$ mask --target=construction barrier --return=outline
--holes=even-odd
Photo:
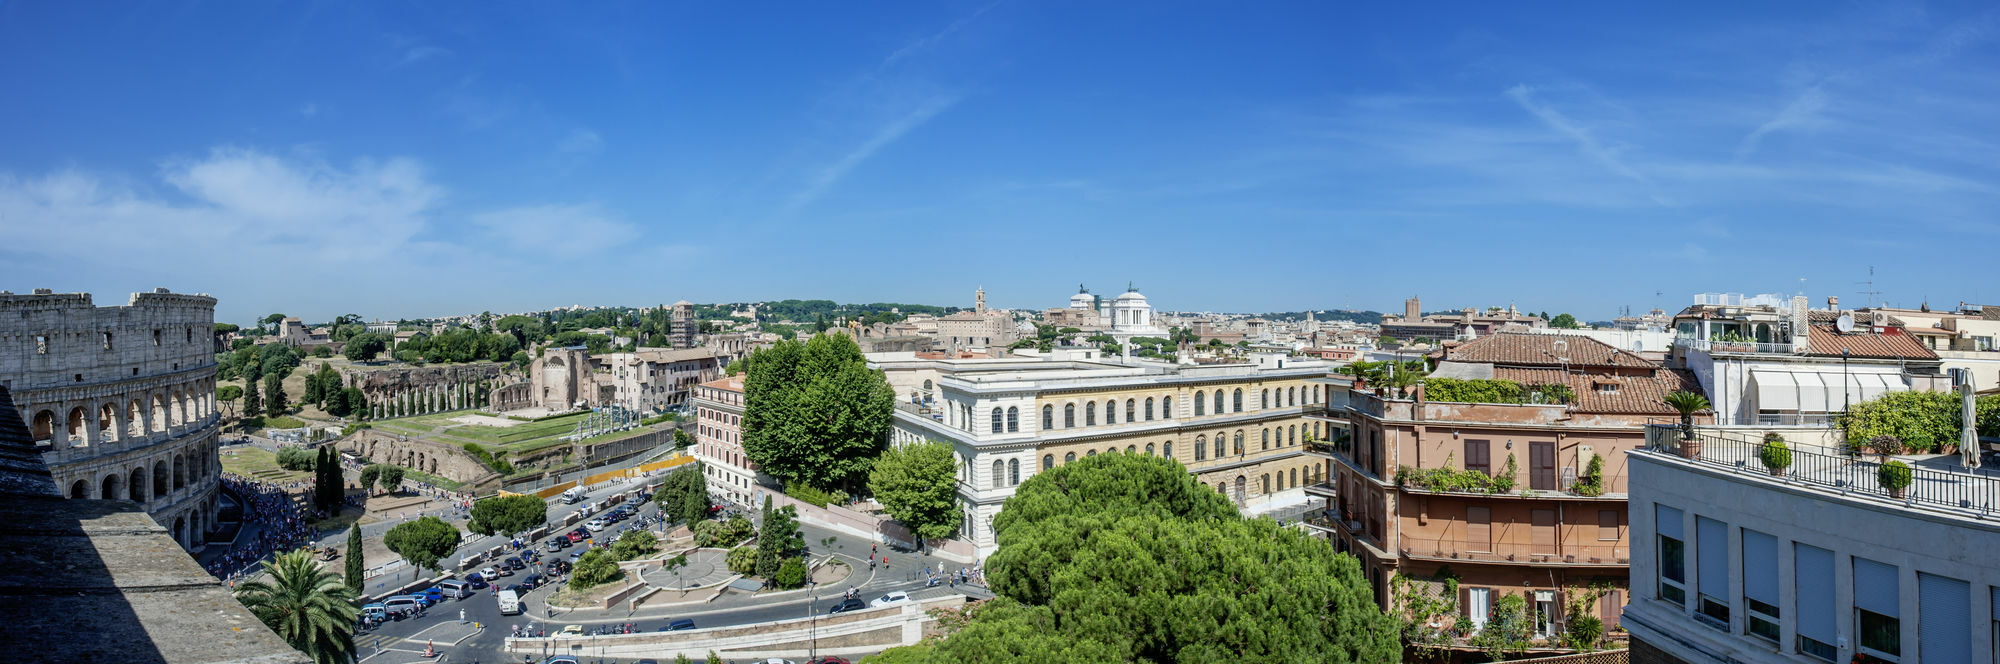
[[[565,482],[535,491],[532,495],[545,499],[554,497],[559,495],[571,488],[575,487],[578,483],[573,482]]]

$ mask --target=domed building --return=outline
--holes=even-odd
[[[1119,295],[1105,306],[1102,312],[1103,319],[1110,322],[1109,334],[1123,343],[1132,337],[1145,336],[1166,336],[1167,330],[1157,326],[1154,321],[1152,308],[1146,297],[1134,288],[1128,286],[1128,291]]]

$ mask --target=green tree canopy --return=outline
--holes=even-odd
[[[865,479],[868,467],[884,447],[893,412],[894,392],[880,372],[869,370],[857,344],[843,335],[820,335],[807,342],[782,341],[747,358],[743,444],[747,455],[767,472],[788,484],[799,482],[821,488],[850,487]]]
[[[1576,318],[1572,315],[1568,313],[1562,313],[1557,315],[1550,322],[1550,327],[1572,329],[1581,327]]]
[[[238,583],[234,595],[251,613],[295,649],[311,657],[316,664],[354,662],[356,653],[352,630],[359,613],[357,592],[347,586],[341,577],[324,569],[308,549],[301,549],[279,554],[265,564],[266,578]]]
[[[460,533],[455,527],[435,516],[426,516],[391,527],[384,537],[384,546],[399,555],[414,566],[435,571],[439,570],[440,559],[454,551],[460,540]]]
[[[363,589],[365,568],[360,527],[356,525],[349,527],[345,565],[345,584],[351,589],[358,593]]]
[[[1394,662],[1402,655],[1395,622],[1376,607],[1357,562],[1323,542],[1265,519],[1244,520],[1227,500],[1188,475],[1178,463],[1155,457],[1114,454],[1092,457],[1039,474],[1021,486],[994,523],[1001,547],[987,562],[999,599],[975,611],[963,629],[926,647],[897,651],[895,662],[1096,661]]]
[[[359,480],[361,485],[364,490],[371,490],[378,482],[384,467],[382,464],[371,464],[363,467],[359,474]]]
[[[391,465],[384,465],[381,470],[378,481],[383,490],[388,493],[394,493],[399,490],[404,478],[405,469],[399,466]]]
[[[703,466],[699,461],[669,473],[655,493],[653,498],[670,520],[691,525],[707,517],[711,506]]]
[[[956,498],[956,466],[951,446],[941,442],[927,441],[886,450],[875,462],[869,474],[869,490],[890,516],[905,524],[920,538],[927,540],[948,538],[958,531],[962,517]]]
[[[546,523],[547,503],[537,496],[527,493],[489,498],[477,501],[472,506],[467,530],[483,535],[492,535],[498,533],[517,533],[530,530]]]
[[[387,348],[388,340],[383,334],[370,332],[357,335],[348,340],[343,350],[344,355],[349,361],[362,362],[372,360]]]

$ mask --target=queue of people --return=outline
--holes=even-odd
[[[232,581],[255,571],[258,563],[270,554],[312,544],[315,533],[309,525],[310,511],[300,505],[293,499],[291,491],[309,486],[310,482],[272,483],[259,481],[225,472],[221,477],[222,487],[240,502],[242,511],[240,527],[245,530],[256,528],[256,536],[247,538],[239,536],[227,552],[206,566],[209,572],[220,578]]]

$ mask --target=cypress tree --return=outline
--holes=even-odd
[[[261,417],[263,408],[256,374],[245,373],[244,408],[243,413],[246,418]]]
[[[359,525],[350,526],[350,533],[348,537],[345,567],[345,584],[358,593],[362,590],[364,569],[361,534]]]

